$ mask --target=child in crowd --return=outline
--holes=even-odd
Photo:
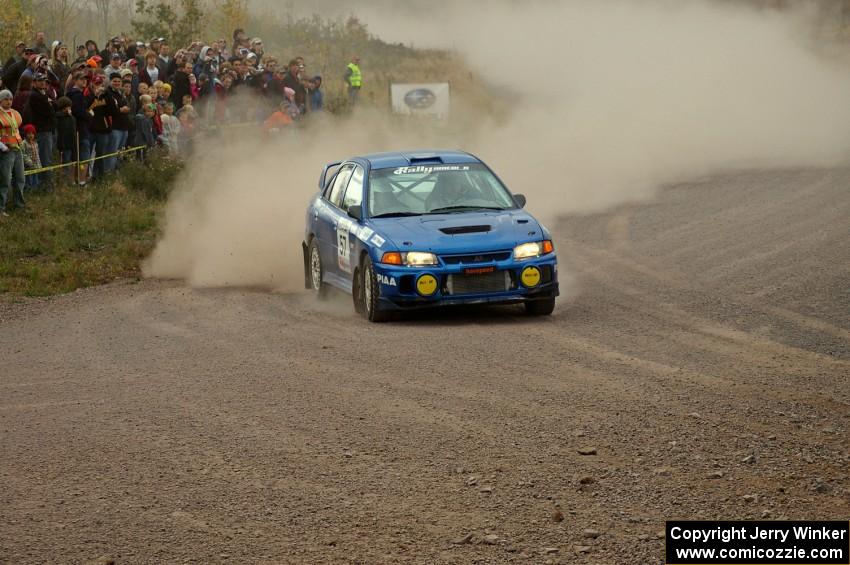
[[[133,92],[133,84],[132,79],[125,78],[122,83],[122,92],[126,100],[127,106],[129,109],[127,115],[129,123],[129,127],[127,139],[125,146],[129,148],[136,146],[135,131],[135,124],[134,119],[138,112],[137,111],[138,104]]]
[[[290,118],[294,121],[299,119],[301,115],[301,110],[295,102],[295,91],[289,87],[284,87],[284,100],[283,104],[285,105],[286,111]]]
[[[72,102],[69,97],[63,96],[58,99],[56,103],[57,108],[56,117],[57,126],[56,135],[57,150],[61,158],[61,164],[73,162],[77,160],[76,120],[72,114]],[[67,167],[65,170],[73,182],[74,171],[74,167]]]
[[[158,100],[162,101],[163,103],[167,103],[169,100],[171,95],[172,89],[171,85],[167,83],[163,83],[158,90],[159,92],[159,96]]]
[[[188,104],[183,106],[176,114],[181,126],[180,135],[181,135],[180,144],[181,150],[185,156],[190,156],[192,151],[195,136],[197,132],[196,123],[199,116],[192,105]]]
[[[31,124],[27,124],[21,129],[25,136],[22,146],[25,170],[29,171],[41,168],[41,164],[38,145],[36,138],[36,127]],[[38,179],[38,175],[34,174],[25,175],[27,188],[36,188],[39,184]]]
[[[154,132],[154,124],[153,119],[156,114],[156,106],[149,102],[146,104],[142,105],[142,111],[135,115],[136,141],[139,145],[147,146],[145,152],[156,146],[156,136]],[[141,158],[144,159],[144,151]]]
[[[163,105],[163,113],[160,117],[162,124],[162,130],[161,141],[171,154],[176,155],[179,153],[179,141],[181,130],[181,125],[180,121],[174,114],[174,103],[168,102]]]
[[[194,74],[189,74],[190,90],[190,101],[196,100],[200,95],[200,89],[197,78]],[[184,102],[184,106],[187,104]],[[184,98],[185,101],[185,95]]]
[[[149,90],[150,88],[148,84],[144,82],[140,82],[137,87],[138,95],[137,99],[142,97],[141,96],[149,94]]]
[[[323,111],[323,91],[321,90],[322,82],[322,77],[319,75],[315,75],[312,80],[308,81],[308,87],[310,106],[310,111]]]

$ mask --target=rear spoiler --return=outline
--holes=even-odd
[[[325,189],[326,183],[326,178],[328,170],[334,167],[341,165],[343,161],[338,161],[340,162],[335,162],[329,163],[324,166],[321,174],[319,179],[318,186],[321,191]]]

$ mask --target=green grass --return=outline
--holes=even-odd
[[[140,273],[140,263],[152,250],[158,235],[158,216],[164,205],[165,184],[156,183],[152,174],[136,191],[126,188],[134,166],[125,166],[129,171],[123,171],[120,177],[80,189],[71,185],[61,186],[49,194],[27,193],[28,210],[11,212],[9,218],[0,218],[0,295],[43,296],[69,292],[79,288],[101,284],[120,278],[137,278]],[[146,166],[148,171],[155,170],[156,165]],[[171,176],[168,186],[174,181]]]

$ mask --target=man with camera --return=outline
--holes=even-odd
[[[42,167],[49,167],[52,163],[52,158],[54,147],[54,135],[56,128],[56,111],[53,103],[48,93],[48,75],[40,70],[33,78],[32,89],[24,114],[28,119],[29,123],[35,126],[39,157]],[[48,188],[52,182],[52,172],[48,171],[39,175],[39,184]]]

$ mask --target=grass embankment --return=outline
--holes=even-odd
[[[28,210],[12,212],[8,218],[0,218],[0,295],[43,296],[73,291],[78,288],[101,284],[120,278],[139,276],[141,260],[152,251],[158,232],[158,218],[168,192],[180,168],[180,164],[161,158],[152,158],[145,165],[128,161],[113,178],[80,189],[66,182],[48,194],[26,193]]]

